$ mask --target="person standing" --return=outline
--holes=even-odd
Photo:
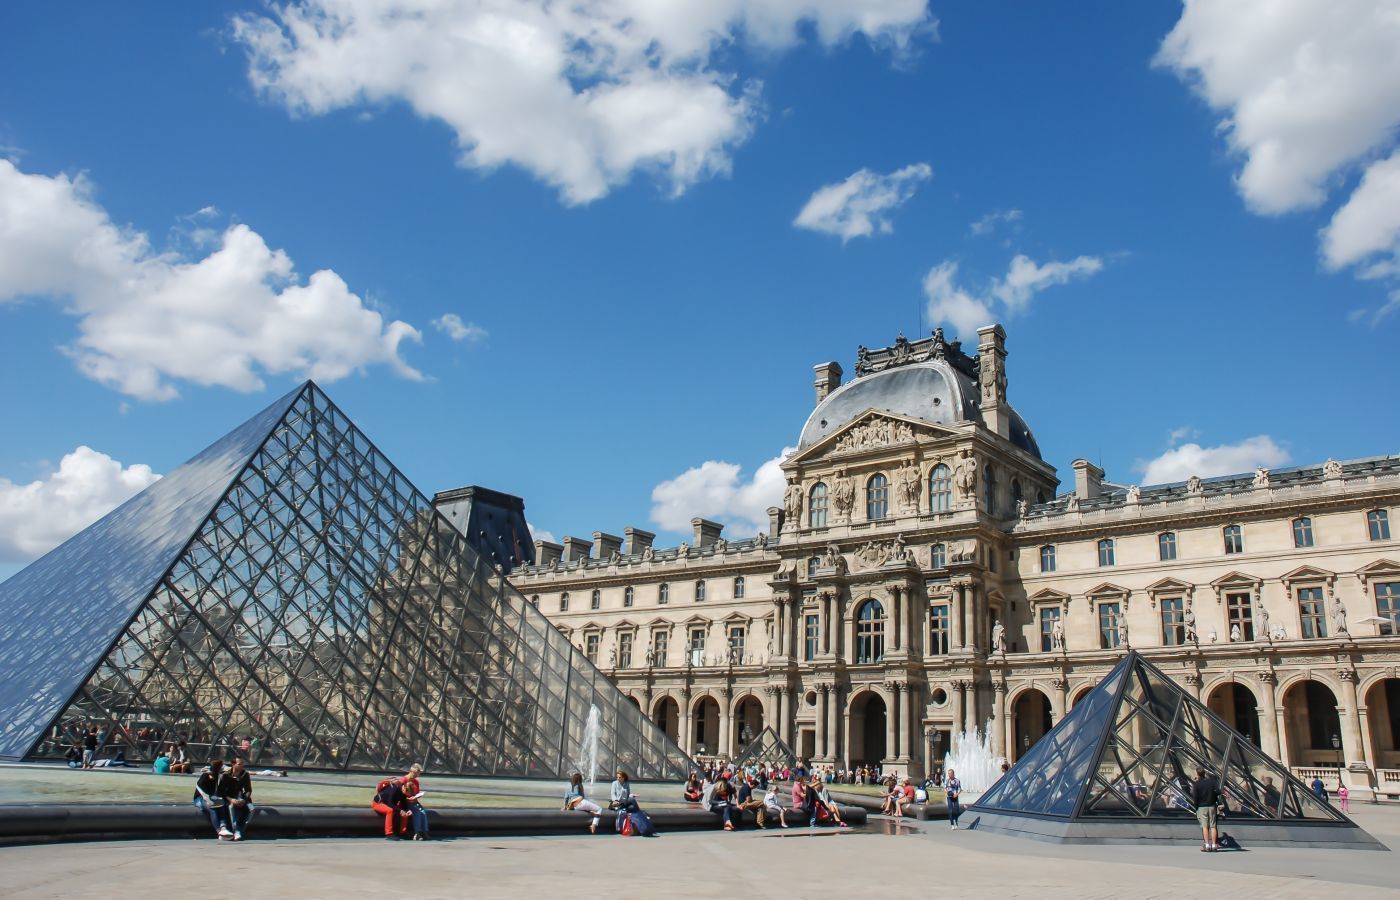
[[[1344,813],[1349,813],[1349,790],[1345,784],[1339,784],[1337,795],[1339,809]]]
[[[947,770],[944,786],[951,830],[957,830],[962,808],[960,800],[961,786],[960,780],[956,778],[954,769]]]
[[[576,772],[571,775],[570,785],[564,796],[564,811],[578,811],[592,816],[589,827],[590,833],[596,834],[602,809],[598,804],[586,798],[581,773]]]
[[[1202,829],[1203,839],[1202,852],[1213,852],[1217,851],[1218,831],[1218,805],[1220,801],[1219,783],[1213,775],[1208,775],[1203,767],[1196,769],[1196,780],[1192,787],[1192,801],[1195,808],[1198,821]]]
[[[224,801],[228,826],[232,828],[233,841],[242,841],[242,835],[253,815],[251,778],[245,767],[243,758],[235,757],[219,780],[219,792]]]
[[[90,726],[85,734],[83,738],[82,768],[86,769],[90,769],[94,767],[96,752],[98,746],[99,740],[98,732],[95,726]]]

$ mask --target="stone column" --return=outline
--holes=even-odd
[[[1256,710],[1259,722],[1262,751],[1273,759],[1283,760],[1280,748],[1280,734],[1276,709],[1276,687],[1277,677],[1273,671],[1259,673],[1262,693],[1261,701]]]
[[[680,694],[682,706],[680,744],[682,750],[689,756],[694,756],[695,751],[694,744],[694,723],[690,689],[686,688]]]
[[[792,748],[794,742],[793,723],[794,717],[792,688],[785,685],[780,687],[778,696],[779,706],[778,725],[776,729],[782,739]]]
[[[966,582],[955,582],[953,586],[954,590],[954,598],[951,604],[950,617],[950,648],[957,648],[965,650],[967,646],[966,631],[964,627],[963,618],[966,605]]]
[[[823,682],[816,685],[818,697],[817,714],[815,718],[815,746],[817,758],[826,758],[828,741],[827,732],[827,706],[830,699],[829,692],[829,685]]]
[[[1066,714],[1068,701],[1068,681],[1064,678],[1057,678],[1052,683],[1054,690],[1051,698],[1052,706],[1052,725],[1057,725]]]
[[[732,732],[733,712],[730,707],[731,691],[727,686],[721,689],[720,698],[719,735],[717,754],[726,759],[733,759]]]
[[[892,682],[885,683],[887,714],[886,719],[886,760],[892,762],[900,755],[899,746],[899,684]]]
[[[789,601],[787,597],[780,596],[775,598],[775,651],[779,659],[788,657],[789,627]]]
[[[888,618],[891,632],[889,650],[893,653],[901,652],[902,648],[903,629],[901,625],[901,611],[900,590],[897,586],[886,586],[886,592],[889,599],[890,611]]]
[[[992,752],[994,756],[1006,756],[1006,722],[1008,718],[1006,707],[1006,695],[1008,686],[1004,679],[994,679],[992,683],[994,696],[992,732]]]
[[[951,699],[952,715],[952,722],[950,728],[949,752],[953,751],[957,745],[960,733],[964,730],[963,722],[964,718],[965,691],[967,682],[962,680],[956,680],[951,683],[952,691]]]
[[[844,717],[840,708],[841,704],[841,692],[839,683],[832,683],[830,687],[827,711],[828,717],[827,725],[828,743],[828,757],[834,761],[842,752],[840,737],[841,733],[840,723]]]
[[[922,741],[922,716],[920,708],[920,691],[917,684],[905,684],[903,694],[903,713],[901,721],[901,755],[907,759],[911,766],[916,766],[921,757],[920,748]]]
[[[1362,745],[1360,717],[1358,711],[1357,671],[1349,667],[1338,670],[1337,674],[1343,689],[1342,705],[1338,708],[1344,757],[1347,766],[1359,764],[1369,768],[1369,762]]]
[[[1193,672],[1186,673],[1185,680],[1193,696],[1197,701],[1201,701],[1201,694],[1203,678],[1198,672]]]
[[[822,640],[821,651],[823,655],[830,655],[833,651],[833,638],[836,626],[833,596],[832,591],[822,591],[819,595],[823,629],[821,630]]]

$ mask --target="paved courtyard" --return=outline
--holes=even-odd
[[[878,821],[865,832],[806,831],[672,834],[653,840],[587,837],[464,839],[421,844],[360,840],[282,840],[231,845],[205,841],[134,842],[0,849],[0,897],[218,896],[383,897],[664,898],[939,896],[1016,898],[1222,897],[1230,899],[1319,897],[1343,889],[1349,898],[1400,897],[1400,854],[1383,852],[1263,849],[1205,856],[1193,848],[1063,847],[965,831],[953,832],[936,822],[915,833],[884,834]],[[1367,807],[1356,810],[1355,820],[1388,846],[1400,848],[1400,807]]]

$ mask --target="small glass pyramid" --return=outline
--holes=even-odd
[[[418,762],[440,773],[562,777],[575,768],[626,769],[637,779],[680,779],[690,768],[686,756],[474,548],[313,383],[309,381],[131,500],[0,586],[0,758],[60,758],[84,728],[101,729],[104,755],[120,749],[130,762],[150,760],[162,744],[185,739],[195,760],[240,755],[253,766],[380,771]]]
[[[751,741],[742,753],[734,762],[735,768],[743,768],[751,766],[795,766],[797,761],[793,750],[777,733],[771,726],[766,726],[760,734]]]
[[[1133,650],[1091,692],[974,804],[973,811],[991,814],[992,830],[1018,830],[1004,827],[1008,818],[1062,819],[1073,823],[1180,822],[1195,828],[1195,810],[1189,795],[1198,767],[1220,780],[1230,830],[1263,825],[1333,825],[1351,829],[1371,840],[1328,803],[1318,798],[1297,778]]]

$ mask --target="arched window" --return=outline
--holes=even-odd
[[[669,585],[663,582],[658,589],[658,605],[666,605],[669,601]]]
[[[943,543],[936,543],[931,546],[931,568],[938,569],[946,568],[947,564],[946,553],[946,545]]]
[[[1046,573],[1055,572],[1057,566],[1056,547],[1053,545],[1045,545],[1040,548],[1040,560],[1041,572]]]
[[[883,658],[885,622],[883,608],[879,601],[872,599],[865,602],[857,612],[856,629],[856,663],[873,663],[879,661]]]
[[[997,483],[992,467],[989,465],[983,470],[984,490],[984,503],[986,511],[990,515],[997,515],[996,495]]]
[[[809,493],[809,517],[808,528],[823,528],[827,526],[828,506],[828,488],[823,482],[818,482],[811,489]]]
[[[597,610],[601,608],[601,591],[596,589],[591,592],[590,609]]]
[[[946,465],[940,463],[934,467],[930,475],[930,488],[931,512],[938,513],[948,512],[952,510],[952,476],[950,468]]]
[[[807,562],[807,576],[809,579],[813,579],[817,577],[817,573],[820,565],[820,557],[812,557]]]
[[[1312,523],[1310,517],[1299,517],[1293,521],[1293,535],[1295,547],[1300,548],[1312,547],[1314,543],[1313,538]]]
[[[1100,567],[1107,567],[1115,565],[1115,549],[1114,540],[1110,538],[1106,538],[1098,541],[1098,563]]]
[[[871,477],[867,483],[867,519],[871,521],[883,520],[888,517],[889,500],[888,481],[885,475],[878,473]]]
[[[695,602],[703,602],[706,598],[706,583],[704,580],[700,580],[695,583],[695,594],[694,596]]]
[[[1018,479],[1013,479],[1011,486],[1011,497],[1014,508],[1019,508],[1019,505],[1024,498],[1021,484]]]
[[[1228,555],[1243,553],[1242,532],[1241,525],[1228,525],[1223,530],[1224,553]]]
[[[733,595],[734,599],[743,599],[745,595],[745,578],[742,576],[736,576],[733,582]]]
[[[635,592],[633,587],[629,586],[624,589],[624,599],[623,606],[629,608],[634,606],[635,598]]]
[[[1174,532],[1165,532],[1158,535],[1159,551],[1159,559],[1163,561],[1169,561],[1177,559],[1177,537]]]
[[[1390,540],[1390,531],[1388,521],[1388,510],[1379,509],[1368,512],[1367,516],[1369,539],[1375,541]]]
[[[559,612],[567,612],[569,607],[569,594],[566,592],[561,594],[559,604]]]

